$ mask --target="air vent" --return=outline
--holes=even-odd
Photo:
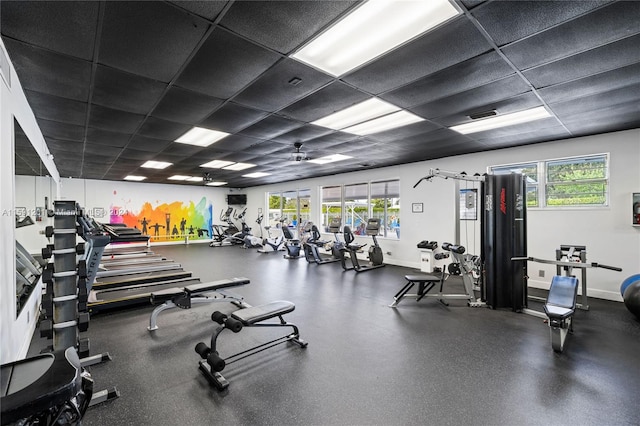
[[[497,115],[497,111],[495,110],[488,110],[490,111],[478,112],[480,113],[470,114],[468,117],[473,120],[481,119]]]

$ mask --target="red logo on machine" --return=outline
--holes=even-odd
[[[500,200],[500,211],[504,214],[506,215],[506,189],[504,188],[501,189]]]

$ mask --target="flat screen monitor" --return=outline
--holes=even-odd
[[[247,198],[246,194],[228,194],[227,197],[227,204],[230,205],[246,205]]]

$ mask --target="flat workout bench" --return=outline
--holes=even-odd
[[[157,318],[160,313],[166,310],[178,307],[182,309],[190,309],[194,303],[230,302],[241,308],[251,306],[244,302],[244,297],[222,289],[249,284],[250,279],[242,277],[235,277],[233,278],[195,284],[184,287],[175,287],[161,290],[151,293],[150,298],[152,304],[164,303],[154,309],[151,315],[148,330],[153,331],[158,329],[157,322]]]
[[[220,373],[227,365],[282,343],[290,341],[305,349],[308,343],[299,338],[299,330],[297,326],[284,320],[283,315],[292,312],[295,308],[294,303],[287,301],[275,301],[269,303],[238,310],[228,316],[218,311],[214,312],[211,317],[213,321],[220,324],[212,334],[210,347],[203,342],[197,343],[195,350],[202,359],[199,363],[199,369],[208,381],[219,390],[227,389],[229,383]],[[287,335],[253,347],[222,359],[217,350],[217,338],[223,330],[228,329],[235,333],[239,332],[245,327],[291,327],[293,332]],[[263,323],[261,322],[275,317],[279,318],[279,322]]]

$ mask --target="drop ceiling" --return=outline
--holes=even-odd
[[[146,182],[175,183],[166,179],[172,175],[205,176],[237,188],[301,179],[640,127],[640,1],[454,1],[460,15],[338,78],[291,58],[292,54],[361,4],[349,1],[227,1],[125,2],[111,1],[59,2],[1,1],[0,26],[2,38],[61,176],[121,181],[127,175],[146,175]],[[425,119],[423,121],[383,132],[360,136],[313,125],[314,121],[374,96]],[[448,127],[470,121],[469,116],[491,110],[504,114],[540,106],[546,107],[552,117],[462,136]],[[205,148],[173,142],[194,126],[226,132],[231,135]],[[327,165],[289,161],[298,141],[310,159],[341,153],[352,158]],[[243,171],[203,168],[199,165],[214,160],[251,163],[257,166]],[[169,162],[173,165],[163,170],[139,168],[147,160]],[[241,176],[253,172],[271,173],[256,179]],[[40,166],[23,166],[19,171],[40,170]]]

